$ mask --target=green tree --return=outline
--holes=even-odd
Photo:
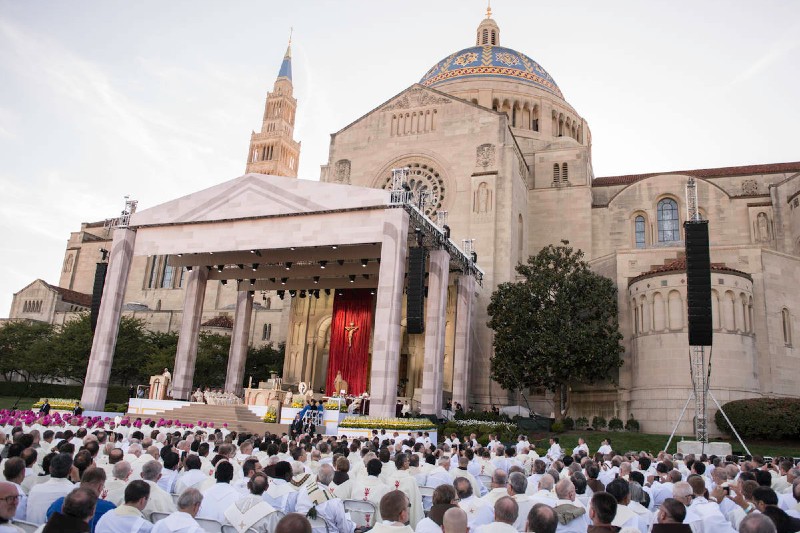
[[[25,382],[36,381],[48,378],[53,376],[53,355],[49,348],[54,331],[53,326],[46,323],[30,321],[21,321],[17,322],[9,322],[0,328],[0,373],[7,381],[12,379],[15,375],[20,376]]]
[[[554,410],[559,421],[569,411],[571,385],[588,384],[604,380],[615,381],[617,368],[622,365],[622,349],[617,316],[617,292],[611,280],[591,271],[583,258],[583,252],[568,246],[568,240],[558,246],[550,245],[515,268],[522,280],[500,284],[492,295],[488,311],[491,318],[488,324],[494,331],[494,354],[491,359],[491,377],[507,390],[522,390],[534,387],[543,387],[555,393],[556,403]]]
[[[270,343],[259,348],[249,347],[243,385],[246,386],[251,376],[254,384],[268,379],[271,373],[281,374],[283,369],[285,350],[285,343],[280,343],[276,348]]]
[[[231,340],[229,336],[205,332],[201,332],[198,341],[198,349],[194,377],[193,387],[206,387],[221,388],[224,384],[227,371],[228,358]]]
[[[59,329],[53,339],[52,346],[53,353],[57,355],[59,377],[84,383],[89,358],[91,350],[93,336],[91,332],[89,314],[84,312],[79,318],[65,323]]]

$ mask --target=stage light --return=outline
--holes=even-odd
[[[300,298],[306,298],[306,290],[301,290],[300,293]]]
[[[327,264],[327,262],[326,260],[322,260],[318,262],[320,263],[319,264],[321,269],[325,269]]]
[[[343,266],[344,262],[344,260],[343,259],[339,259],[338,261],[337,259],[337,264],[338,262],[339,266]]]
[[[280,299],[283,300],[285,296],[285,291],[283,290],[280,290],[276,291],[277,294]]]
[[[354,283],[356,278],[356,276],[354,275],[349,275],[349,279],[350,283]]]
[[[186,266],[186,270],[189,272],[191,272],[193,268],[192,266]]]
[[[244,264],[237,264],[238,268],[243,270],[244,268]]]
[[[249,297],[253,297],[254,295],[254,291],[248,291],[248,295]]]
[[[227,285],[227,281],[228,280],[224,279],[222,281],[221,279],[221,284],[223,285]]]
[[[367,259],[361,259],[361,266],[365,268],[366,267],[367,267],[369,260]]]
[[[259,263],[253,263],[252,265],[252,269],[253,271],[257,271],[258,267],[259,267]]]
[[[292,251],[295,251],[295,247],[290,247],[291,252]]]
[[[272,283],[276,283],[276,278],[272,277],[274,278],[269,278],[269,281]]]
[[[320,297],[320,293],[319,289],[315,289],[313,292],[314,297],[317,299],[321,298]]]
[[[376,292],[373,288],[370,292],[371,295],[375,295],[376,293]]]
[[[295,290],[289,290],[289,293],[290,297],[294,298],[296,295],[297,291]]]
[[[336,245],[332,245],[332,249],[335,250],[339,247]]]
[[[313,280],[314,284],[318,284],[320,280],[320,276],[313,276]]]
[[[250,279],[250,285],[255,285],[256,279]]]
[[[216,267],[218,272],[222,272],[224,268],[224,265],[217,265],[217,267]]]
[[[325,290],[324,288],[324,291],[326,295],[326,296],[330,296],[331,292],[331,290],[326,288]]]
[[[243,281],[242,279],[238,279],[236,280],[237,284],[241,283]]]
[[[215,253],[213,252],[209,252],[209,255],[213,255]]]
[[[343,294],[344,294],[342,290],[338,290],[336,293],[337,296],[343,296]]]
[[[362,274],[362,277],[367,280],[369,279],[369,274]]]
[[[250,253],[260,257],[262,255],[260,251],[258,250],[250,250]]]
[[[292,266],[292,262],[287,261],[287,262],[284,263],[284,267],[286,270],[290,270]]]
[[[282,278],[281,279],[281,283],[282,285],[286,285],[286,283],[288,280],[288,278],[284,278],[286,277]]]
[[[184,255],[182,253],[179,253],[175,255],[180,258],[181,257]]]

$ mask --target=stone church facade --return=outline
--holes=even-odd
[[[446,56],[405,90],[332,135],[328,163],[322,167],[320,181],[389,189],[392,169],[407,168],[408,183],[417,200],[425,197],[424,210],[435,222],[446,217],[454,242],[472,241],[484,278],[476,293],[469,402],[480,409],[490,404],[519,403],[517,395],[510,396],[487,378],[493,343],[486,310],[494,286],[515,279],[515,266],[546,245],[564,240],[583,251],[594,270],[612,279],[617,287],[625,359],[614,384],[574,388],[571,416],[635,416],[646,432],[669,432],[690,392],[683,227],[686,216],[685,188],[689,177],[696,178],[700,212],[710,223],[714,341],[710,389],[721,403],[734,399],[773,395],[798,396],[800,355],[792,343],[800,305],[793,292],[800,280],[800,162],[595,178],[592,166],[592,138],[588,122],[568,103],[555,81],[534,59],[501,44],[499,27],[488,14],[476,30],[475,45]],[[281,300],[273,291],[256,296],[249,343],[286,342],[285,382],[307,381],[317,390],[325,383],[333,296]],[[268,95],[261,132],[252,134],[246,171],[295,177],[301,146],[292,139],[297,101],[292,97],[291,58],[288,49],[273,91]],[[126,295],[126,313],[144,319],[150,327],[162,331],[180,328],[184,271],[170,266],[166,257],[135,258]],[[110,238],[101,225],[86,224],[69,239],[59,286],[81,293],[90,293],[99,250]],[[399,367],[400,395],[419,401],[423,369],[424,336],[404,333]],[[233,314],[235,287],[209,283],[204,302],[204,318],[209,321]],[[449,289],[445,346],[444,395],[453,393],[456,286]],[[532,407],[545,415],[555,409],[547,391],[524,391]],[[691,434],[691,420],[684,420],[680,430]]]

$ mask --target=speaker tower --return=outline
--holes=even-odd
[[[690,221],[684,222],[687,281],[688,333],[690,346],[711,346],[713,333],[712,322],[710,257],[709,246],[708,221]]]

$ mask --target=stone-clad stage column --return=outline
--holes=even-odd
[[[253,294],[248,291],[238,291],[237,296],[233,329],[230,347],[225,386],[224,390],[241,396],[243,389],[242,385],[248,348],[248,343],[253,305]]]
[[[465,274],[458,279],[454,353],[453,394],[453,402],[459,402],[466,411],[468,403],[468,393],[470,380],[471,358],[471,332],[472,313],[475,285],[475,277]]]
[[[428,295],[425,318],[426,322],[422,388],[421,413],[441,416],[443,384],[443,371],[445,340],[446,312],[450,255],[444,250],[432,250],[429,255]]]
[[[395,417],[401,337],[402,304],[404,281],[406,267],[409,218],[404,209],[390,209],[385,211],[384,233],[382,241],[379,281],[376,299],[375,324],[370,382],[370,417]]]
[[[109,262],[109,267],[105,283],[95,332],[81,400],[84,410],[104,411],[113,357],[117,340],[121,315],[134,249],[136,234],[135,230],[124,228],[114,230]]]
[[[179,336],[173,375],[173,398],[177,400],[188,400],[192,392],[193,376],[196,362],[199,333],[204,299],[208,277],[208,268],[201,266],[197,266],[189,273],[185,291],[183,316]]]

